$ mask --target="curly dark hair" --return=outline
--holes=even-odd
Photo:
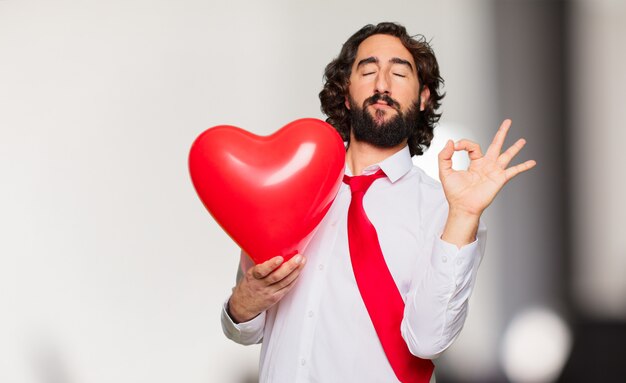
[[[442,114],[436,112],[441,104],[441,100],[444,96],[439,89],[444,81],[440,75],[438,63],[430,45],[422,35],[410,36],[407,32],[405,27],[397,23],[383,22],[375,26],[371,24],[366,25],[349,38],[343,46],[338,57],[332,61],[326,66],[324,75],[325,85],[319,94],[322,112],[329,117],[325,120],[336,128],[345,142],[349,142],[350,136],[350,115],[345,103],[352,66],[356,58],[359,45],[370,36],[377,34],[383,34],[398,37],[404,46],[413,55],[420,85],[419,94],[426,86],[431,93],[424,110],[419,113],[418,129],[408,139],[408,144],[411,156],[423,154],[430,145],[433,135],[434,126],[439,120]]]

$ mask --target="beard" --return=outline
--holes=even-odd
[[[387,95],[378,93],[373,96],[365,100],[362,107],[357,106],[355,101],[349,96],[351,126],[354,137],[357,141],[365,142],[378,147],[385,148],[389,148],[397,146],[406,141],[410,136],[418,131],[420,108],[420,98],[404,113],[401,112],[399,103]],[[392,112],[391,110],[377,109],[374,117],[367,111],[367,107],[379,101],[383,100],[396,111],[396,115],[386,121],[384,119],[385,115]]]

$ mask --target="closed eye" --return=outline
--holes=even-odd
[[[368,73],[364,73],[363,76],[366,76],[374,74],[376,72],[366,72]]]
[[[398,73],[393,73],[395,76],[403,78],[405,78],[408,76]]]

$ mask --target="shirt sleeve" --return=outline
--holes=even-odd
[[[430,261],[423,277],[417,286],[410,291],[406,299],[404,316],[401,326],[402,335],[412,353],[419,357],[427,359],[434,359],[450,346],[458,336],[464,324],[468,310],[468,302],[473,290],[478,268],[483,256],[486,240],[486,227],[480,222],[476,240],[460,248],[444,241],[438,236],[434,236],[430,250]]]
[[[254,318],[246,322],[235,323],[228,313],[227,309],[230,295],[223,304],[221,312],[221,323],[223,331],[227,338],[232,340],[237,343],[245,345],[256,344],[262,342],[266,313],[263,312]],[[242,251],[237,275],[236,282],[240,280],[248,269],[253,266],[253,263],[247,255]]]

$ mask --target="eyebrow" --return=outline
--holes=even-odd
[[[399,58],[395,57],[391,59],[390,58],[390,62],[395,64],[399,64],[408,66],[411,71],[413,71],[413,68],[410,62],[406,60]]]
[[[397,57],[393,57],[388,61],[393,64],[398,64],[407,66],[411,71],[413,71],[413,67],[409,61]],[[360,60],[357,65],[357,69],[362,66],[368,64],[373,63],[377,63],[379,62],[378,58],[371,56],[370,57]]]
[[[360,60],[358,64],[357,65],[357,69],[364,65],[372,63],[377,63],[379,62],[378,58],[371,56],[370,57]]]

